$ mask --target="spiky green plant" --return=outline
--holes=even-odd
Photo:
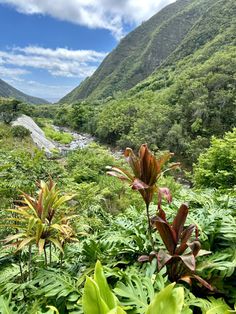
[[[66,195],[60,196],[61,192],[57,188],[55,183],[51,179],[46,183],[42,180],[39,185],[39,189],[37,199],[25,193],[22,193],[22,200],[20,201],[21,205],[16,209],[7,210],[16,216],[8,219],[8,222],[3,225],[18,230],[15,234],[7,236],[3,241],[5,245],[9,245],[16,248],[16,252],[28,247],[29,251],[29,270],[31,266],[31,260],[32,244],[37,246],[39,254],[44,253],[45,263],[46,267],[48,263],[47,252],[47,248],[49,248],[49,263],[51,263],[51,245],[53,245],[60,250],[63,255],[63,247],[67,241],[77,240],[74,232],[69,222],[72,217],[61,217],[61,216],[58,210],[61,206],[72,198],[72,196]]]

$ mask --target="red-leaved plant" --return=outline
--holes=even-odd
[[[196,267],[196,258],[200,251],[201,245],[198,239],[198,229],[196,225],[192,224],[185,228],[184,226],[189,210],[186,204],[181,205],[174,219],[172,224],[169,224],[166,218],[166,215],[159,202],[159,211],[157,215],[151,219],[152,224],[159,233],[164,244],[167,250],[167,252],[163,250],[159,250],[159,252],[153,252],[149,255],[140,256],[138,260],[141,262],[150,261],[154,258],[157,258],[157,261],[159,270],[166,265],[170,281],[177,281],[182,280],[191,284],[193,278],[210,290],[214,290],[209,284],[195,273]],[[191,241],[191,236],[195,230],[195,236]]]
[[[134,154],[132,149],[126,148],[124,155],[133,171],[133,174],[123,169],[115,167],[106,167],[109,169],[108,174],[117,177],[122,180],[127,181],[131,184],[132,189],[139,191],[146,205],[146,209],[148,224],[149,235],[153,250],[155,249],[151,232],[153,227],[158,231],[168,252],[161,250],[158,252],[153,251],[150,255],[144,255],[139,258],[140,262],[150,261],[154,258],[157,258],[159,270],[166,265],[170,280],[174,281],[183,280],[190,284],[193,278],[197,279],[204,286],[211,290],[213,289],[209,284],[200,277],[195,274],[195,270],[196,258],[200,251],[201,246],[198,237],[198,230],[196,225],[192,224],[185,229],[184,226],[188,213],[188,207],[185,203],[181,205],[172,224],[168,223],[165,213],[161,206],[163,196],[170,204],[172,200],[171,194],[168,188],[158,188],[156,184],[161,175],[166,171],[175,168],[181,164],[177,163],[173,164],[163,172],[162,167],[171,158],[173,154],[168,152],[163,154],[160,158],[156,158],[149,150],[146,144],[142,144],[139,150],[138,157]],[[149,206],[153,198],[154,192],[158,192],[158,214],[150,220]],[[191,236],[195,230],[195,238],[191,241]]]
[[[149,206],[153,198],[154,193],[158,191],[158,195],[161,196],[163,195],[169,203],[171,200],[171,195],[168,188],[157,189],[159,188],[155,185],[157,181],[165,171],[172,169],[180,165],[179,163],[172,164],[169,168],[164,171],[162,169],[164,165],[173,155],[172,153],[168,152],[163,153],[159,158],[156,158],[149,150],[146,144],[142,144],[139,150],[138,156],[136,156],[131,148],[126,148],[124,155],[132,170],[133,174],[123,169],[115,167],[107,167],[108,171],[107,174],[117,177],[122,180],[127,181],[131,184],[132,189],[139,191],[146,205],[146,210],[148,225],[148,229],[151,243],[154,249],[154,245],[151,233],[152,228],[151,225],[151,221],[149,213]]]

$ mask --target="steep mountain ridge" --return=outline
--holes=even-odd
[[[187,56],[192,54],[201,47],[215,38],[218,34],[222,34],[229,27],[236,27],[236,2],[232,0],[225,1],[223,0],[217,0],[212,3],[212,5],[207,8],[186,37],[181,43],[178,47],[166,60],[165,65],[174,63],[174,62],[182,59]],[[207,0],[206,3],[210,3]]]
[[[106,102],[100,106],[100,112],[97,116],[95,132],[101,141],[122,147],[132,147],[137,148],[140,142],[147,142],[155,148],[157,147],[163,150],[168,149],[191,161],[195,161],[204,148],[209,145],[209,140],[213,135],[219,137],[223,136],[225,132],[230,131],[236,124],[236,25],[232,20],[232,24],[193,54],[186,57],[171,65],[156,70],[153,74],[130,90]]]
[[[214,1],[208,0],[204,11],[177,48],[146,78],[127,91],[118,92],[107,98],[97,101],[93,93],[84,101],[77,102],[74,106],[61,106],[60,118],[68,124],[80,130],[94,134],[102,142],[123,148],[127,147],[138,148],[141,143],[148,143],[154,149],[169,150],[176,153],[181,158],[194,163],[204,148],[208,147],[212,136],[222,137],[226,131],[231,131],[236,124],[236,0],[222,0]],[[191,6],[196,8],[196,4],[200,5],[203,1],[193,1]]]
[[[146,78],[156,69],[161,65],[171,56],[174,61],[173,55],[184,42],[188,42],[188,36],[192,34],[195,27],[199,22],[206,11],[210,9],[216,2],[212,0],[179,0],[174,3],[166,7],[126,36],[114,50],[107,56],[99,67],[91,77],[87,79],[66,96],[62,98],[60,102],[75,102],[81,99],[88,99],[92,100],[105,98],[114,94],[114,92],[126,90],[131,88]],[[192,53],[190,49],[187,53]]]
[[[31,96],[28,95],[20,91],[13,87],[12,86],[1,79],[0,80],[0,97],[9,98],[14,98],[21,101],[28,103],[34,104],[38,104],[49,103],[49,102],[43,99]]]

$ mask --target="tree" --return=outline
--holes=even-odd
[[[231,132],[226,133],[223,139],[220,139],[213,137],[211,141],[211,145],[209,149],[205,152],[200,155],[198,162],[194,167],[194,181],[197,187],[203,187],[228,188],[231,188],[236,185],[236,128]]]

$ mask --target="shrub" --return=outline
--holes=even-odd
[[[228,188],[232,188],[236,183],[236,128],[231,132],[226,133],[223,139],[212,138],[210,148],[205,152],[201,154],[198,160],[198,164],[194,165],[194,181],[197,187],[203,187]]]
[[[13,126],[11,130],[12,132],[13,137],[16,137],[22,139],[30,135],[31,133],[28,129],[23,126],[19,125],[15,125],[17,126]]]

